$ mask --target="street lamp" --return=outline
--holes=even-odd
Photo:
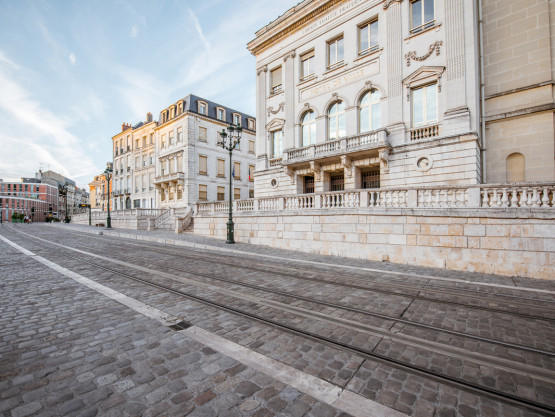
[[[104,176],[105,176],[107,183],[107,211],[106,228],[111,228],[110,204],[110,180],[112,176],[113,169],[112,168],[112,163],[108,162],[107,167],[104,172]]]
[[[66,224],[67,222],[67,192],[68,188],[67,184],[60,185],[60,187],[61,190],[60,195],[64,195],[65,205],[64,219],[63,219]]]
[[[224,128],[220,134],[222,140],[216,144],[220,146],[224,149],[229,151],[229,158],[230,162],[229,171],[229,216],[227,224],[227,237],[226,244],[234,244],[234,224],[232,218],[232,202],[233,198],[232,189],[232,152],[240,143],[242,129],[240,125],[236,125],[230,124],[228,127],[228,134]]]

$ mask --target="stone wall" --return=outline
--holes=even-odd
[[[555,216],[551,210],[543,212],[509,208],[496,210],[486,209],[454,209],[449,211],[440,209],[408,209],[374,210],[371,214],[358,209],[321,213],[316,210],[314,214],[286,213],[244,213],[234,216],[236,241],[307,252],[407,264],[512,276],[523,276],[555,280]],[[194,227],[195,234],[225,239],[227,218],[223,215],[199,216],[195,218]]]

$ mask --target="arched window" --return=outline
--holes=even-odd
[[[306,112],[302,118],[301,123],[301,127],[302,145],[300,145],[304,147],[313,144],[315,144],[316,140],[316,132],[315,115],[314,111],[311,110]]]
[[[525,157],[520,153],[513,153],[506,158],[506,180],[508,183],[523,182],[525,181]]]
[[[381,104],[380,106],[381,93],[377,90],[372,90],[365,93],[360,100],[359,119],[360,133],[363,133],[381,128]]]
[[[345,109],[345,103],[342,101],[338,101],[331,105],[328,111],[328,140],[333,140],[342,137],[346,136]]]

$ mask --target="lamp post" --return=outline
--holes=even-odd
[[[65,209],[63,221],[66,222],[67,222],[67,188],[68,190],[67,184],[64,184],[60,186],[60,195],[62,195],[64,196],[65,204],[64,202]]]
[[[106,228],[111,228],[110,204],[110,180],[112,176],[113,169],[112,168],[112,163],[108,162],[107,167],[104,172],[105,177],[107,181],[107,211]]]
[[[234,225],[232,217],[232,203],[233,199],[232,188],[232,152],[240,143],[242,129],[240,125],[236,125],[230,124],[228,127],[228,134],[224,128],[220,134],[222,140],[217,144],[229,152],[229,158],[230,162],[229,171],[229,215],[227,225],[227,237],[226,244],[234,244]]]

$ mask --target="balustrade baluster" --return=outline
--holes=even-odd
[[[524,207],[526,206],[528,197],[527,196],[527,189],[525,188],[524,187],[521,191],[520,199],[519,203],[519,207]]]
[[[543,190],[542,204],[542,208],[546,208],[550,207],[549,200],[549,192],[547,187],[544,187]]]
[[[482,207],[489,207],[489,191],[488,189],[484,189],[483,194]]]
[[[511,198],[510,203],[511,201],[510,207],[518,207],[518,192],[516,188],[513,188],[511,191]]]
[[[533,208],[537,208],[540,207],[540,203],[541,201],[538,192],[538,188],[534,187],[533,189],[532,206]]]

